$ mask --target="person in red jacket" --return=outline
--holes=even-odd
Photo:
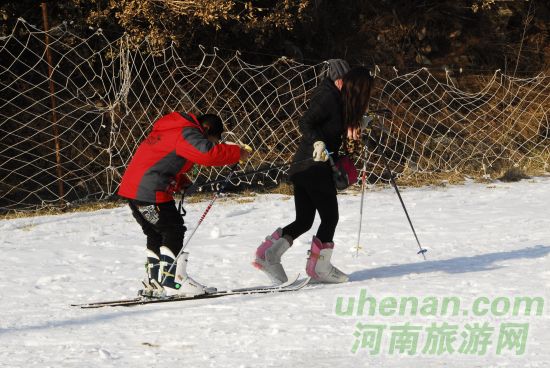
[[[217,115],[209,114],[197,116],[190,113],[173,112],[162,117],[154,123],[152,131],[138,147],[123,176],[118,193],[122,197],[128,199],[133,216],[140,225],[147,238],[147,260],[148,286],[156,286],[166,295],[197,295],[209,292],[214,292],[216,288],[209,288],[197,282],[187,275],[186,267],[189,253],[184,252],[176,259],[182,247],[186,229],[183,219],[176,206],[173,195],[192,184],[185,173],[192,169],[193,165],[216,166],[232,165],[248,158],[249,152],[238,145],[218,143],[223,131],[223,123]],[[151,295],[153,288],[150,287],[143,291],[147,295]]]

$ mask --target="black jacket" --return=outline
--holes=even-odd
[[[304,180],[316,182],[320,189],[330,189],[331,192],[335,191],[332,179],[332,173],[329,162],[316,162],[312,160],[306,160],[312,157],[313,151],[313,144],[317,141],[323,141],[326,145],[328,151],[333,153],[333,157],[336,161],[338,151],[342,143],[342,136],[344,132],[344,127],[342,117],[342,105],[340,92],[330,79],[324,79],[313,93],[308,109],[299,120],[299,128],[302,135],[297,151],[294,157],[293,164],[289,171],[292,181],[297,181],[304,182]]]

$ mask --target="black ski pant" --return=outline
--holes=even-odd
[[[316,236],[322,242],[333,242],[334,233],[339,219],[337,196],[331,177],[328,177],[329,182],[324,185],[319,185],[320,183],[298,174],[293,178],[294,197],[296,216],[295,221],[283,228],[283,235],[289,235],[294,239],[305,233],[312,227],[315,217],[316,212],[318,212],[321,220]]]
[[[143,232],[147,237],[147,248],[155,253],[160,259],[160,246],[166,246],[177,256],[183,245],[183,241],[186,228],[182,216],[176,207],[175,201],[154,204],[141,202],[134,200],[129,200],[129,205],[132,211],[133,216],[142,228]]]

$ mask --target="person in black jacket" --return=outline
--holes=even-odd
[[[348,276],[332,265],[330,260],[334,246],[333,238],[339,217],[338,212],[337,192],[334,182],[332,169],[328,161],[330,153],[335,161],[344,136],[353,139],[359,139],[360,120],[367,109],[373,80],[368,69],[360,67],[349,70],[348,63],[340,59],[332,59],[327,62],[329,67],[327,76],[315,90],[308,109],[299,120],[299,126],[302,136],[289,173],[293,185],[296,214],[296,219],[285,227],[277,229],[257,248],[253,265],[264,272],[276,283],[283,283],[288,280],[281,262],[281,257],[289,248],[295,239],[309,230],[313,223],[317,211],[321,219],[321,223],[312,241],[306,268],[307,274],[313,279],[319,282],[334,283],[347,282]]]

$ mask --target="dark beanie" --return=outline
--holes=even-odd
[[[348,62],[342,59],[331,59],[326,61],[328,65],[327,75],[332,81],[336,81],[337,79],[341,79],[350,69]]]

